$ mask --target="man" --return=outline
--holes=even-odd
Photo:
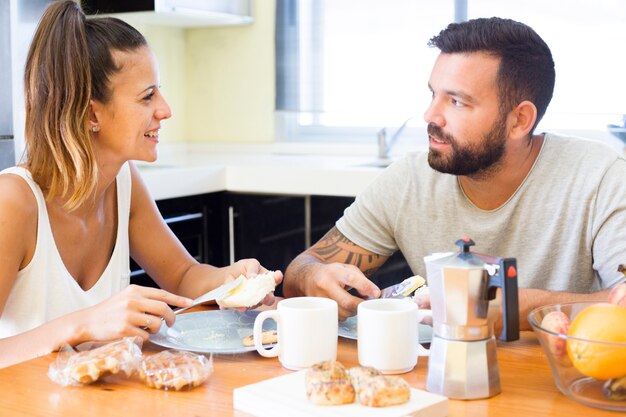
[[[401,250],[414,273],[425,276],[424,255],[455,250],[454,242],[465,235],[476,242],[475,251],[497,256],[518,258],[521,329],[528,329],[527,314],[534,307],[550,303],[584,300],[605,300],[609,289],[625,279],[616,267],[626,259],[626,160],[600,143],[534,132],[551,99],[555,80],[554,64],[550,50],[543,40],[528,26],[508,19],[490,18],[451,24],[428,43],[440,49],[429,80],[432,102],[424,114],[429,138],[429,153],[413,153],[393,164],[362,192],[330,231],[320,241],[293,260],[284,275],[285,296],[307,295],[329,297],[338,301],[341,319],[354,314],[361,299],[346,292],[353,287],[361,296],[378,297],[380,289],[368,279],[397,249]]]

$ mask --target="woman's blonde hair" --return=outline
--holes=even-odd
[[[114,61],[111,51],[131,51],[147,45],[145,38],[136,30],[119,19],[109,18],[86,19],[78,3],[72,0],[54,1],[45,11],[36,31],[28,53],[25,68],[26,125],[25,129],[26,155],[25,165],[48,199],[58,196],[65,200],[64,207],[73,211],[93,195],[97,184],[98,170],[89,124],[90,99],[107,103],[111,96],[109,78],[121,69]]]

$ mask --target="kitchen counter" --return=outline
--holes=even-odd
[[[202,144],[175,144],[159,145],[159,158],[155,163],[136,162],[142,176],[155,200],[222,191],[253,193],[301,195],[355,196],[381,172],[380,161],[376,157],[375,146],[314,144],[279,144],[253,145]],[[410,149],[397,149],[396,158]]]
[[[155,163],[136,162],[154,199],[158,200],[221,191],[272,194],[341,196],[354,197],[362,190],[382,171],[381,160],[377,159],[377,149],[376,144],[308,142],[276,142],[267,144],[193,143],[159,144],[159,158]],[[398,159],[408,152],[427,151],[427,143],[400,143],[394,147],[391,156],[392,160]],[[605,137],[593,138],[612,147],[626,156],[626,148],[617,138]]]

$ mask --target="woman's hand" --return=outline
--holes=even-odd
[[[73,341],[73,345],[86,341],[101,341],[112,340],[130,336],[138,336],[145,340],[149,337],[149,333],[156,333],[160,328],[162,318],[169,327],[175,323],[175,315],[169,305],[184,307],[191,305],[192,300],[185,297],[178,296],[161,289],[131,285],[110,298],[92,307],[76,312],[78,319],[77,340]]]
[[[254,279],[257,275],[269,273],[271,272],[265,268],[255,259],[244,259],[236,262],[228,267],[226,267],[228,271],[228,275],[224,282],[229,282],[237,278],[241,275],[245,276],[248,279]],[[239,309],[236,310],[243,310],[254,309],[261,305],[272,305],[275,301],[274,293],[273,291],[268,294],[265,297],[260,303],[252,307]],[[282,282],[283,276],[282,271],[274,271],[270,273],[274,276],[275,286],[276,286]]]

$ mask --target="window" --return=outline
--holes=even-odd
[[[423,114],[430,100],[427,82],[438,50],[426,46],[428,40],[453,21],[468,18],[497,16],[519,20],[533,27],[549,44],[555,60],[557,75],[554,97],[538,130],[588,130],[606,131],[606,124],[617,122],[626,111],[626,89],[624,80],[626,33],[626,3],[621,0],[526,0],[522,2],[506,0],[277,0],[277,91],[276,104],[279,139],[296,140],[312,140],[337,139],[373,141],[377,130],[384,126],[397,127],[410,116],[409,129],[424,130]]]

